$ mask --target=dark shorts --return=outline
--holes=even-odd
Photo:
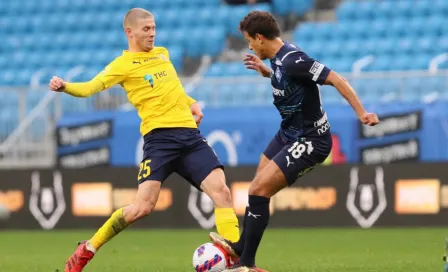
[[[144,136],[143,157],[138,175],[138,184],[148,180],[154,180],[162,182],[170,175],[175,172],[184,178],[192,185],[200,190],[201,183],[210,173],[214,168],[224,168],[214,151],[208,144],[206,140],[200,133],[198,129],[182,128],[168,128],[166,129],[157,129],[152,131]]]
[[[263,153],[267,158],[274,161],[279,167],[285,176],[289,185],[291,185],[297,181],[297,179],[313,169],[318,164],[322,163],[327,158],[331,151],[332,145],[332,139],[330,133],[322,136],[309,138],[303,137],[298,141],[295,142],[289,141],[278,132],[269,144]]]

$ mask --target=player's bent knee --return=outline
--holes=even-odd
[[[263,184],[255,179],[251,184],[249,188],[248,193],[250,195],[255,195],[259,196],[270,197],[270,193],[268,189],[264,186],[261,185]]]
[[[226,185],[227,184],[223,184],[223,185],[218,187],[215,191],[211,193],[214,197],[210,196],[214,202],[216,207],[219,208],[225,208],[232,207],[232,200],[230,190]]]
[[[224,172],[221,168],[215,168],[207,177],[201,184],[201,189],[212,199],[214,203],[217,208],[225,208],[232,207],[232,203],[231,194],[229,189],[226,184]]]
[[[143,217],[147,216],[154,210],[155,204],[156,203],[148,202],[142,202],[135,205],[135,215],[136,219],[139,219]]]

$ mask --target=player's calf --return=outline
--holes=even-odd
[[[201,184],[201,188],[213,201],[215,205],[215,216],[216,226],[219,233],[228,240],[234,242],[239,240],[239,226],[237,217],[233,209],[233,205],[230,191],[226,184],[224,172],[221,168],[214,168]]]
[[[213,201],[216,208],[232,208],[232,200],[230,191],[226,183],[224,172],[221,168],[215,168],[204,180],[201,184],[201,188]]]

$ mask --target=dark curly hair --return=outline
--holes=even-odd
[[[271,13],[262,11],[252,11],[240,22],[239,29],[242,32],[246,31],[250,37],[254,38],[257,33],[262,35],[268,39],[272,40],[280,36],[280,29],[276,19]]]

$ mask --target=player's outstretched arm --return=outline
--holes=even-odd
[[[66,82],[62,79],[58,77],[54,76],[50,81],[49,86],[52,91],[64,92],[73,96],[78,97],[88,97],[103,90],[104,90],[104,85],[102,81],[98,79],[94,79],[88,82],[76,83],[72,83]]]
[[[363,106],[358,96],[355,91],[348,82],[347,80],[337,73],[331,70],[325,81],[325,84],[334,86],[339,92],[347,101],[352,107],[356,113],[362,123],[371,126],[373,126],[379,123],[379,117],[374,113],[368,113]]]

